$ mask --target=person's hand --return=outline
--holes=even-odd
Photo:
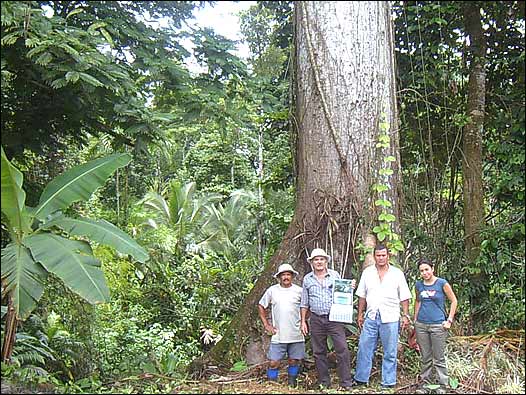
[[[301,324],[301,331],[304,336],[307,336],[309,331],[308,330],[308,324],[304,321],[302,321]]]
[[[451,323],[452,325],[451,321],[447,320],[445,322],[444,320],[442,324],[445,329],[449,330],[451,327]]]
[[[363,315],[359,315],[357,319],[357,322],[358,326],[360,329],[361,330],[363,326],[364,321],[364,317]]]
[[[409,326],[410,322],[410,320],[408,316],[407,315],[403,315],[402,318],[402,322],[401,326],[402,330],[404,330]]]
[[[273,335],[277,333],[278,332],[277,328],[269,324],[265,325],[265,327],[266,330],[269,335]]]

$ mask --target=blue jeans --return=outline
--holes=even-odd
[[[377,345],[378,335],[381,340],[383,348],[382,377],[381,385],[396,385],[397,357],[397,348],[399,335],[398,331],[400,322],[382,323],[378,312],[375,320],[370,319],[366,316],[359,341],[359,346],[357,356],[357,363],[355,376],[355,380],[368,383],[372,367],[374,355]]]

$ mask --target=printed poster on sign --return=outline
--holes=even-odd
[[[348,279],[337,279],[334,281],[333,292],[333,301],[328,320],[337,322],[352,323],[353,315],[353,295],[352,280]]]

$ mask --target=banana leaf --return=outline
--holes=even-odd
[[[27,215],[24,211],[26,194],[22,188],[23,180],[23,174],[9,162],[2,146],[1,151],[1,210],[5,215],[10,226],[20,235],[24,232],[29,232],[29,223]]]
[[[100,267],[100,263],[91,253],[91,247],[85,242],[66,239],[60,236],[50,233],[41,233],[26,237],[23,241],[25,245],[29,248],[35,260],[41,263],[47,271],[53,273],[62,280],[69,289],[77,294],[90,303],[94,304],[109,301],[109,293],[103,273]]]
[[[40,227],[46,229],[55,225],[70,235],[84,236],[97,243],[107,245],[114,248],[121,253],[132,255],[138,261],[143,263],[150,258],[148,253],[140,246],[127,234],[112,224],[104,220],[93,220],[85,218],[70,218],[64,216],[53,219]]]
[[[15,308],[17,319],[23,320],[27,318],[40,299],[44,291],[47,272],[42,268],[40,264],[34,261],[28,249],[19,244],[12,243],[2,250],[1,255],[2,262],[1,267],[1,273],[2,283],[5,288],[2,292],[11,292],[13,304]]]
[[[130,162],[132,158],[129,154],[114,154],[106,157],[97,159],[71,169],[65,172],[54,179],[47,185],[42,194],[34,214],[37,218],[42,220],[55,211],[65,209],[73,202],[83,200],[88,200],[92,193],[106,182],[108,177],[118,168],[125,166]]]

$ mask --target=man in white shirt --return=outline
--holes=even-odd
[[[278,377],[280,361],[286,356],[288,357],[288,385],[295,387],[297,383],[297,377],[299,373],[300,361],[304,358],[305,350],[305,340],[300,328],[300,307],[302,288],[292,283],[293,276],[298,274],[290,264],[281,264],[274,276],[279,279],[279,283],[268,288],[260,300],[258,306],[259,315],[265,329],[272,337],[267,357],[270,361],[267,371],[267,378],[272,381],[277,381]],[[272,322],[270,324],[267,318],[267,311],[271,307]]]
[[[393,388],[396,383],[398,338],[399,332],[400,304],[403,310],[402,323],[402,330],[409,324],[409,301],[411,297],[411,293],[407,284],[404,273],[399,269],[389,264],[389,251],[384,245],[377,245],[374,251],[375,265],[369,266],[363,270],[356,293],[359,297],[357,323],[361,330],[358,349],[356,370],[353,385],[363,385],[368,384],[378,337],[380,337],[383,348],[382,377],[381,384],[383,388]]]

